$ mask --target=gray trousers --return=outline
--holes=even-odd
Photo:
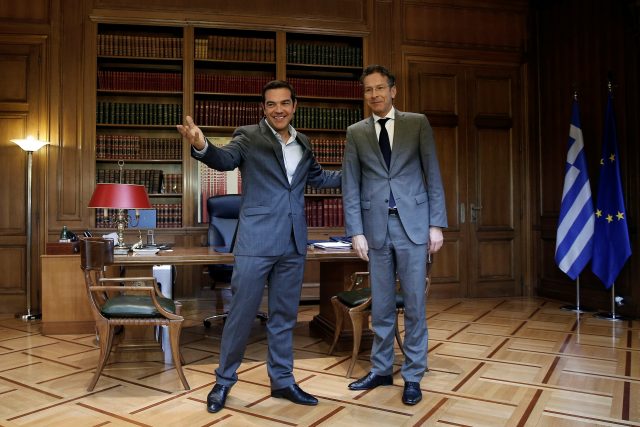
[[[426,321],[426,298],[425,294],[426,278],[427,245],[416,245],[408,237],[399,218],[390,214],[385,242],[381,249],[369,249],[369,264],[372,295],[372,324],[374,335],[371,357],[372,372],[379,375],[390,375],[393,370],[394,353],[395,319],[396,314],[395,297],[396,288],[395,284],[396,272],[400,281],[405,305],[404,324],[405,328],[404,347],[406,356],[401,369],[401,375],[405,381],[420,382],[427,367],[428,331]]]
[[[297,253],[295,243],[292,239],[286,252],[280,256],[259,257],[251,256],[236,256],[231,282],[232,294],[229,312],[222,334],[219,365],[216,371],[217,384],[231,386],[238,381],[237,371],[242,361],[248,339],[262,299],[265,283],[268,283],[268,314],[267,329],[268,347],[267,368],[272,390],[291,386],[295,381],[293,374],[293,330],[296,324],[304,271],[305,256]]]

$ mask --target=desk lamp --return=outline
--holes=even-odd
[[[152,209],[145,187],[143,185],[112,183],[100,183],[97,184],[88,206],[90,208],[102,208],[104,217],[110,224],[115,224],[117,228],[118,240],[117,244],[114,248],[114,254],[119,255],[126,254],[130,248],[124,243],[124,228],[129,225],[129,218],[125,211],[127,209],[135,209],[135,222],[130,225],[136,226],[140,218],[139,209]],[[109,215],[108,209],[117,209],[117,213],[113,215]]]

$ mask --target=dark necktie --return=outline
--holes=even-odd
[[[379,143],[380,149],[388,169],[390,168],[391,151],[390,142],[389,136],[386,127],[386,122],[391,119],[385,118],[377,120],[380,125],[381,129],[379,136]],[[393,208],[396,206],[394,198],[392,191],[390,191],[389,200],[389,207]]]

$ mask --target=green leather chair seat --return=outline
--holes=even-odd
[[[370,288],[365,288],[361,289],[347,291],[343,291],[337,294],[337,297],[339,301],[348,307],[355,307],[363,303],[370,297],[371,293]],[[404,308],[404,302],[402,293],[397,292],[395,295],[396,308]]]
[[[108,318],[115,317],[122,317],[145,318],[162,317],[155,307],[150,296],[134,295],[120,295],[109,299],[103,306],[101,311],[104,316]],[[167,311],[175,314],[176,310],[174,301],[168,298],[158,297],[159,304]]]
[[[360,289],[338,292],[337,297],[340,302],[348,307],[354,307],[360,305],[366,301],[371,295],[370,288],[364,288]]]

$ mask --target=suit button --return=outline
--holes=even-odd
[[[385,203],[388,203],[390,201],[387,199],[385,199]]]

